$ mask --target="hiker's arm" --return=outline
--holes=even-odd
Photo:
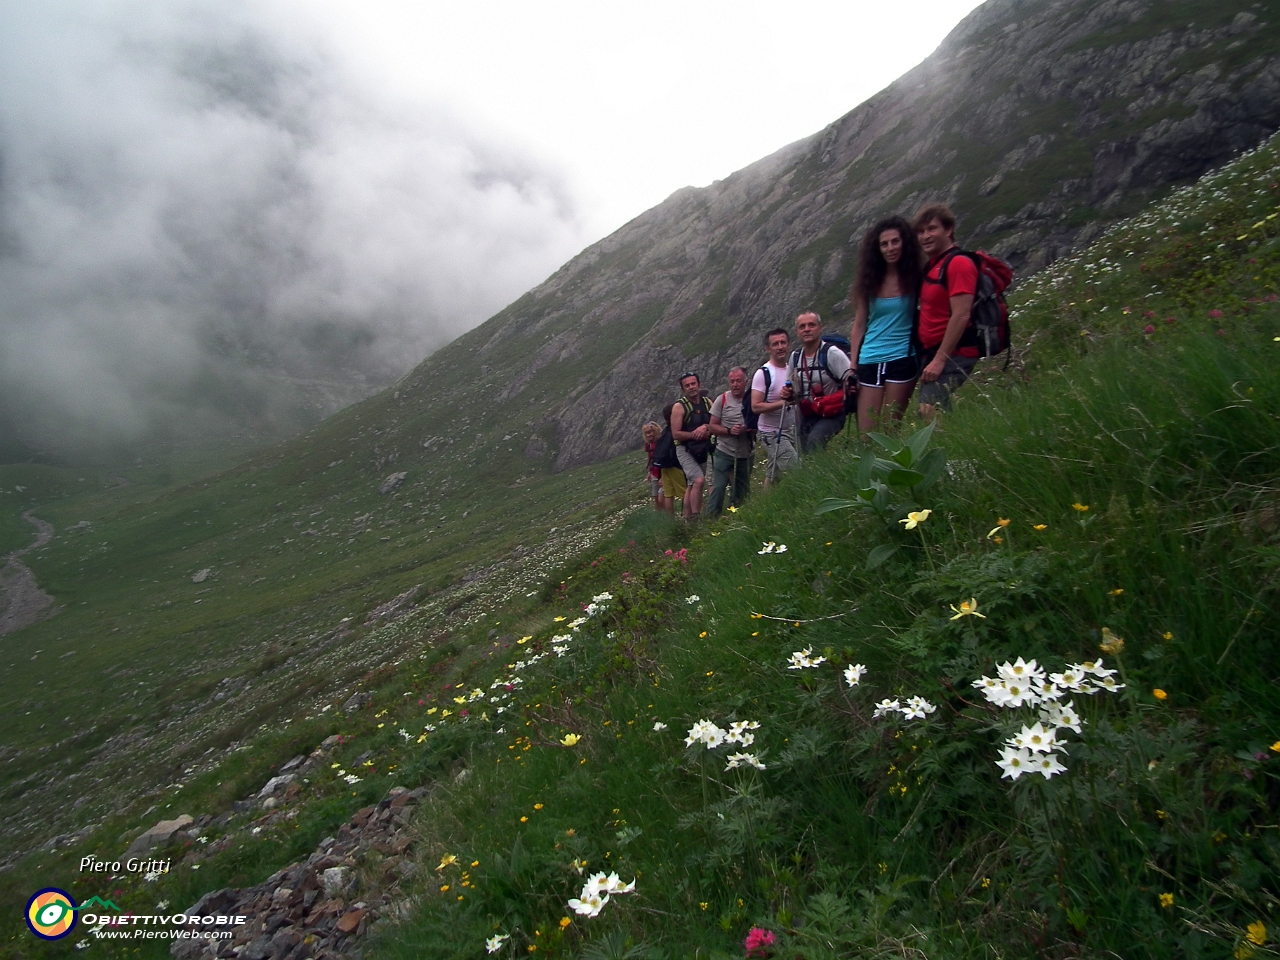
[[[752,390],[752,410],[756,413],[765,413],[780,409],[786,405],[786,400],[781,398],[774,401],[766,401],[762,392],[758,390]]]
[[[962,335],[968,324],[974,300],[974,295],[967,294],[950,297],[951,315],[943,339],[934,358],[925,368],[921,375],[921,380],[925,382],[934,382],[941,376],[947,360],[954,352]]]
[[[864,300],[856,305],[850,336],[850,358],[851,368],[856,368],[857,362],[856,358],[859,356],[862,342],[865,337],[868,321],[868,305]]]
[[[678,404],[672,412],[672,434],[675,440],[685,442],[696,441],[706,439],[710,434],[709,425],[705,424],[690,431],[683,430],[684,416],[684,406]]]
[[[724,426],[721,417],[713,414],[710,421],[710,432],[718,436],[738,436],[742,433],[744,428],[740,425],[736,425],[731,428]]]

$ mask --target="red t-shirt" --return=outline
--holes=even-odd
[[[943,341],[951,315],[951,297],[976,294],[978,279],[978,268],[968,256],[954,255],[946,266],[946,286],[936,282],[939,278],[941,261],[947,256],[948,251],[930,261],[926,271],[926,280],[920,293],[919,336],[921,346],[927,350],[939,346]],[[957,350],[958,355],[979,356],[975,347],[965,347]]]

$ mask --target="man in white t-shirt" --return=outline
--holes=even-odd
[[[786,378],[792,381],[797,402],[798,432],[801,450],[806,455],[817,448],[822,448],[845,426],[844,397],[850,366],[849,356],[839,347],[822,341],[822,320],[816,312],[808,311],[796,317],[796,330],[801,346],[791,354]]]
[[[769,330],[765,337],[769,359],[754,375],[752,382],[752,411],[759,414],[758,436],[765,448],[767,455],[765,489],[783,471],[787,470],[797,462],[795,446],[794,415],[789,406],[792,394],[787,378],[787,361],[790,344],[788,331],[780,327]]]

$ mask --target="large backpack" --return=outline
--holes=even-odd
[[[666,469],[679,467],[679,462],[676,452],[676,447],[669,422],[656,442],[652,460],[654,466],[660,469]]]
[[[939,270],[938,278],[934,280],[926,276],[925,282],[946,285],[946,269],[954,256],[965,256],[972,260],[978,271],[978,283],[968,324],[957,346],[976,348],[980,357],[994,356],[1009,349],[1010,337],[1008,310],[1004,295],[1013,278],[1013,270],[1008,264],[984,251],[973,252],[956,249],[946,255]]]
[[[686,397],[680,396],[679,403],[684,409],[684,416],[682,420],[682,430],[691,431],[701,425],[710,423],[710,401],[704,396],[699,396],[698,410],[695,414],[694,406]],[[699,441],[684,441],[680,442],[699,463],[704,463],[714,443],[714,437],[708,439]]]

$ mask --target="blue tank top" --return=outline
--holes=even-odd
[[[860,348],[858,362],[862,364],[884,363],[912,356],[914,352],[912,341],[912,325],[914,317],[913,299],[905,296],[890,298],[871,298],[866,332]]]

